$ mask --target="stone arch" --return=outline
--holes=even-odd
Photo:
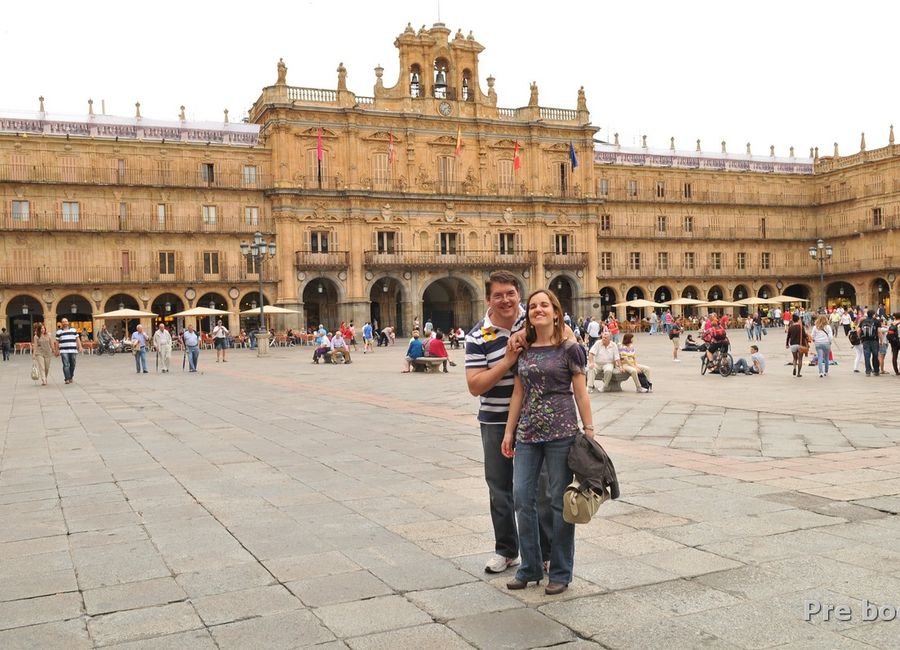
[[[556,295],[564,312],[569,314],[573,318],[573,322],[576,317],[581,318],[584,314],[575,314],[576,305],[581,293],[579,283],[576,277],[565,273],[560,273],[551,279],[548,286]],[[528,296],[522,296],[524,300]]]
[[[777,293],[772,286],[768,284],[763,284],[757,291],[757,297],[767,299],[773,296],[777,295]]]
[[[430,319],[435,329],[448,331],[450,327],[460,326],[465,330],[469,329],[481,316],[476,308],[479,302],[479,291],[472,280],[464,276],[447,276],[430,281],[424,286],[421,299],[421,321],[423,325]]]
[[[404,330],[404,319],[410,320],[410,316],[404,313],[403,305],[408,303],[408,289],[402,279],[387,274],[375,277],[369,282],[367,293],[370,305],[369,312],[369,321],[374,325],[377,321],[379,331],[387,326],[392,326],[397,334],[401,334]]]
[[[611,313],[614,314],[615,310],[614,304],[618,302],[617,293],[614,287],[608,285],[601,288],[599,292],[600,300],[600,314],[601,320],[606,319]]]
[[[69,320],[70,326],[81,332],[86,330],[91,338],[93,335],[93,307],[90,300],[86,297],[78,293],[69,294],[56,302],[56,320],[59,321],[63,316]]]
[[[31,342],[34,324],[45,321],[44,304],[36,297],[28,293],[19,293],[6,302],[6,326],[13,343],[22,342]],[[56,323],[48,323],[48,330]]]
[[[887,280],[881,277],[876,277],[871,282],[869,286],[869,292],[871,296],[869,303],[872,308],[877,310],[883,303],[888,314],[892,313],[891,286]]]
[[[302,289],[301,297],[306,319],[305,328],[317,328],[320,324],[330,331],[337,329],[340,325],[340,316],[338,312],[338,306],[343,300],[343,292],[340,283],[326,276],[320,276],[308,280]]]
[[[222,294],[216,291],[209,291],[200,296],[197,302],[197,306],[204,307],[210,307],[221,310],[229,311],[227,298]],[[198,319],[198,323],[202,331],[210,332],[215,322],[220,319],[223,320],[223,324],[230,330],[237,327],[232,321],[231,315],[222,315],[215,317],[202,317]],[[239,332],[232,332],[236,334]]]
[[[727,295],[724,289],[721,285],[713,285],[708,291],[706,296],[707,300],[711,301],[720,300],[724,300]]]
[[[688,285],[684,287],[681,293],[681,297],[685,298],[696,299],[701,299],[701,293],[698,287],[694,285]]]
[[[835,281],[827,285],[826,290],[826,303],[828,307],[834,307],[841,306],[846,309],[854,307],[858,304],[856,290],[853,284],[845,281]]]

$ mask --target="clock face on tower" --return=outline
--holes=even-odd
[[[445,116],[449,116],[452,111],[452,107],[450,103],[443,100],[439,105],[438,109],[441,115]]]

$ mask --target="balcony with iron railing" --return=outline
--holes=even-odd
[[[780,192],[743,192],[693,189],[688,197],[679,192],[668,192],[662,196],[658,196],[654,188],[643,187],[633,190],[623,187],[609,187],[607,191],[598,195],[608,202],[649,202],[661,204],[715,204],[802,207],[814,205],[815,201],[812,193]]]
[[[248,175],[243,172],[225,172],[216,170],[212,175],[205,174],[199,170],[120,169],[105,166],[69,167],[56,164],[43,165],[0,164],[0,182],[32,183],[43,184],[67,184],[133,186],[178,187],[213,189],[262,190],[272,187],[272,176],[258,173]]]
[[[170,216],[162,217],[144,214],[123,216],[82,213],[75,218],[70,215],[56,214],[29,214],[26,219],[20,214],[0,213],[0,231],[82,232],[149,233],[223,233],[250,234],[258,231],[268,234],[274,233],[274,219],[261,216],[257,219],[248,219],[237,216],[219,215],[212,221],[206,221],[200,216]]]
[[[588,260],[588,254],[585,252],[569,252],[563,253],[547,252],[543,254],[543,264],[545,268],[552,269],[582,269],[586,268]]]
[[[530,268],[536,263],[536,251],[519,251],[514,253],[502,254],[495,250],[483,250],[457,251],[445,253],[438,251],[406,251],[396,250],[392,252],[365,251],[364,260],[366,268],[385,270],[414,270],[447,268],[456,269]]]
[[[295,251],[295,265],[298,270],[343,270],[348,268],[349,264],[349,252],[345,251],[316,252],[310,251]]]
[[[36,267],[0,267],[0,285],[14,286],[29,285],[43,286],[122,284],[177,284],[188,283],[195,284],[218,283],[258,283],[259,274],[248,272],[246,265],[220,266],[216,269],[207,269],[200,266],[177,265],[169,273],[157,266],[108,267],[88,265],[65,267],[40,266]],[[266,264],[263,269],[263,282],[278,282],[278,269],[272,264]]]
[[[681,240],[739,240],[743,239],[760,240],[794,240],[808,238],[812,227],[791,226],[781,227],[768,225],[763,229],[761,225],[747,226],[694,226],[688,231],[676,224],[662,229],[653,225],[630,226],[615,224],[598,229],[598,239]]]
[[[749,278],[776,274],[774,266],[764,270],[758,266],[739,269],[734,266],[727,267],[723,265],[719,267],[709,264],[697,264],[689,266],[670,264],[662,266],[651,263],[641,263],[638,269],[629,264],[615,264],[604,270],[601,264],[598,276],[602,278],[645,278],[650,279],[667,278],[694,278],[698,279],[722,277]]]

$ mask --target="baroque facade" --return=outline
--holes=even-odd
[[[336,90],[289,86],[287,65],[279,61],[275,83],[263,89],[244,123],[201,123],[154,121],[139,115],[125,119],[90,112],[85,116],[58,116],[44,111],[0,118],[0,304],[16,340],[24,340],[33,321],[63,317],[90,328],[92,314],[122,306],[151,310],[164,318],[190,306],[212,306],[230,311],[229,326],[238,327],[240,311],[256,305],[261,272],[266,301],[299,311],[278,323],[286,327],[377,320],[407,333],[414,317],[431,318],[438,327],[473,324],[483,311],[483,282],[492,269],[507,268],[518,274],[525,290],[551,285],[571,314],[607,314],[616,302],[642,297],[663,302],[673,298],[730,299],[786,293],[821,303],[873,304],[890,302],[900,261],[895,231],[900,225],[900,150],[890,134],[889,146],[848,156],[802,157],[729,152],[724,142],[712,153],[700,147],[653,149],[597,141],[583,90],[577,91],[575,109],[541,107],[535,82],[527,107],[498,108],[493,77],[480,77],[478,41],[439,24],[416,31],[409,26],[395,39],[400,61],[398,80],[386,87],[382,68],[375,67],[372,96],[348,91],[344,65],[338,65]],[[240,256],[239,245],[257,231],[277,243],[278,255],[257,268]],[[832,245],[836,255],[824,266],[824,283],[806,250],[820,237]]]

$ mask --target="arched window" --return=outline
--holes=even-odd
[[[449,64],[447,60],[443,58],[437,58],[434,63],[434,71],[433,96],[436,98],[446,99],[450,96],[448,92]]]
[[[410,95],[413,97],[422,97],[421,74],[421,67],[417,64],[413,64],[410,69]]]
[[[472,74],[470,70],[464,69],[462,77],[462,101],[474,101],[474,91],[472,87]]]

